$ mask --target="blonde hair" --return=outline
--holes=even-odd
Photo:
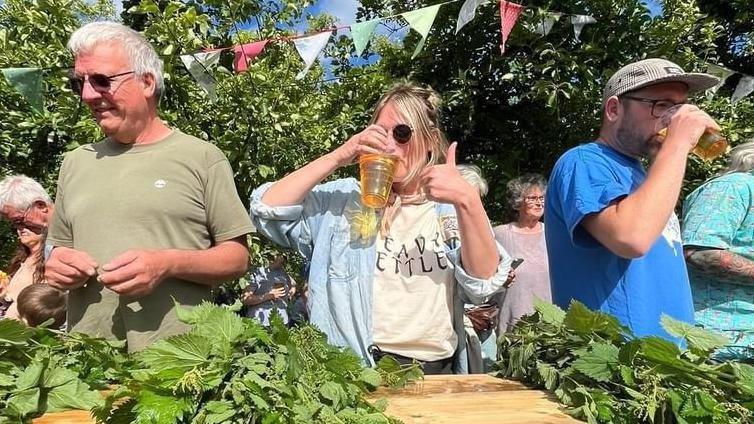
[[[390,104],[412,129],[413,133],[412,137],[408,144],[408,152],[407,157],[409,164],[408,172],[402,184],[409,185],[417,179],[425,167],[443,163],[448,146],[448,142],[440,126],[440,115],[441,99],[438,93],[429,87],[422,87],[412,82],[403,82],[395,85],[384,94],[375,105],[370,125],[375,123],[383,109]]]

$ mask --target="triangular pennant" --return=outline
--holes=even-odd
[[[356,56],[361,56],[369,41],[374,30],[381,20],[381,18],[377,18],[367,21],[354,23],[350,26],[351,36],[352,37],[356,52]]]
[[[552,12],[547,14],[542,18],[541,22],[537,23],[535,27],[534,32],[542,36],[548,35],[554,25],[555,22],[559,20],[562,15],[561,13]]]
[[[297,74],[295,78],[298,80],[302,79],[306,75],[320,53],[329,41],[332,31],[327,31],[306,37],[294,39],[293,42],[298,52],[305,64],[305,68]]]
[[[269,40],[263,40],[261,41],[234,46],[234,52],[235,54],[233,66],[235,71],[239,73],[247,70],[249,61],[253,59],[260,54],[261,54]]]
[[[489,0],[465,0],[460,10],[457,21],[456,29],[455,33],[457,34],[464,26],[474,19],[476,12],[477,7],[482,5],[488,3]]]
[[[572,15],[571,18],[571,22],[573,26],[574,32],[575,37],[577,41],[580,41],[580,35],[585,25],[592,24],[597,22],[595,18],[591,16],[583,15]]]
[[[206,91],[211,100],[216,100],[216,82],[209,70],[217,65],[220,57],[221,50],[212,51],[179,56],[189,72],[194,78],[202,89]]]
[[[706,73],[716,76],[720,78],[720,82],[716,86],[709,89],[710,93],[715,93],[724,85],[727,78],[736,73],[736,72],[725,67],[710,63],[707,63]]]
[[[754,91],[754,76],[744,75],[739,82],[731,98],[732,103],[736,103]]]
[[[505,44],[520,14],[523,10],[524,6],[514,3],[501,0],[500,5],[501,27],[501,33],[502,37],[501,46],[501,54],[505,52]]]
[[[43,96],[43,87],[42,70],[38,68],[3,68],[2,72],[9,84],[24,97],[31,106],[38,111],[42,111],[44,107]]]
[[[411,59],[416,57],[422,49],[425,43],[427,35],[431,28],[439,9],[442,4],[438,4],[432,6],[426,7],[412,11],[406,12],[400,15],[409,23],[410,27],[420,34],[422,38],[416,47]]]

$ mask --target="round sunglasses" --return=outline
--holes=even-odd
[[[89,74],[84,76],[69,76],[69,88],[77,95],[81,95],[85,81],[89,80],[89,83],[94,90],[100,93],[108,93],[112,87],[112,82],[114,82],[116,78],[135,73],[134,70],[112,75],[106,75],[98,73]]]
[[[394,126],[392,130],[392,135],[394,139],[397,143],[402,145],[408,143],[411,139],[413,132],[412,128],[408,125],[404,124],[399,124]]]

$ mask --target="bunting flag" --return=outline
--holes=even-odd
[[[295,78],[298,80],[303,79],[317,58],[317,57],[327,44],[332,33],[332,31],[327,31],[310,36],[294,39],[293,42],[298,52],[305,64],[305,68],[297,74]]]
[[[351,35],[356,51],[356,56],[361,56],[369,41],[374,30],[381,20],[381,18],[376,18],[368,21],[354,23],[350,27]]]
[[[248,68],[248,63],[260,54],[261,54],[269,40],[264,40],[236,46],[234,48],[235,57],[233,65],[236,72],[245,72]]]
[[[476,9],[480,6],[488,3],[488,0],[465,0],[460,10],[457,21],[455,34],[457,34],[464,26],[474,19],[476,13]]]
[[[404,13],[401,15],[408,23],[412,29],[419,33],[422,37],[415,49],[411,58],[414,59],[424,47],[428,33],[431,28],[439,9],[442,4],[439,4]]]
[[[754,91],[754,76],[747,75],[743,75],[736,88],[731,98],[732,103],[736,103],[750,94]]]
[[[575,37],[577,41],[580,41],[580,35],[585,25],[592,24],[597,22],[595,18],[591,16],[583,15],[572,15],[571,18],[571,22],[573,26],[574,32]]]
[[[540,22],[535,25],[534,32],[542,36],[548,35],[554,25],[554,23],[560,19],[562,15],[561,13],[550,12],[545,15]]]
[[[203,90],[207,93],[209,98],[214,101],[216,98],[216,81],[209,71],[216,66],[220,58],[221,50],[213,50],[215,51],[204,52],[179,56],[182,62]]]
[[[736,72],[725,67],[710,63],[707,63],[706,73],[716,76],[720,78],[720,82],[716,86],[709,89],[710,94],[716,93],[725,83],[728,77],[736,73]]]
[[[2,72],[7,81],[16,91],[20,93],[31,106],[38,111],[42,111],[44,107],[42,70],[38,68],[3,68]]]
[[[501,54],[504,54],[505,50],[505,44],[520,14],[523,10],[525,6],[503,0],[501,0],[500,5],[501,27],[502,42],[501,43]]]

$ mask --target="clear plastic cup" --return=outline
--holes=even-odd
[[[382,208],[386,205],[394,178],[398,158],[394,155],[384,154],[366,154],[359,157],[360,170],[361,198],[363,205],[368,207],[377,209]]]
[[[726,152],[728,145],[727,140],[717,131],[706,129],[691,152],[704,161],[710,161],[720,156]],[[657,136],[663,139],[667,136],[667,128],[669,125],[672,117],[682,105],[677,105],[667,110],[659,119],[657,126]]]

